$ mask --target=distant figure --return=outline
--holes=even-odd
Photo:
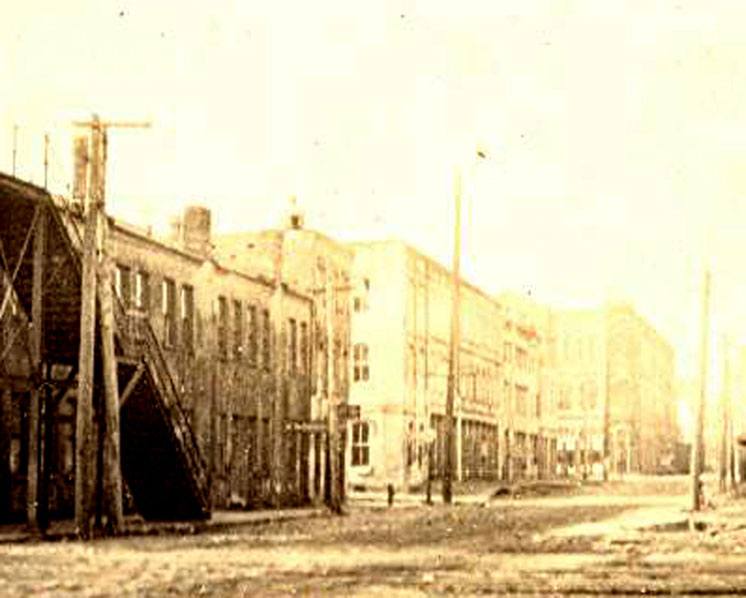
[[[393,506],[394,500],[395,491],[394,486],[392,483],[388,483],[387,486],[388,501],[388,505],[389,507]]]

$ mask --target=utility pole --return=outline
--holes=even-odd
[[[451,324],[449,350],[449,362],[446,403],[445,450],[445,464],[442,491],[444,504],[452,504],[452,483],[454,472],[455,458],[454,427],[454,405],[459,365],[460,327],[460,265],[461,243],[461,173],[457,170],[454,177],[454,239],[453,260],[451,276]]]
[[[707,368],[709,356],[709,321],[710,281],[710,271],[706,268],[704,276],[701,319],[700,360],[700,384],[695,426],[695,436],[693,440],[691,452],[691,499],[692,511],[699,511],[702,506],[702,491],[700,479],[703,467],[704,451],[704,417],[707,388]]]
[[[41,410],[43,398],[42,382],[45,370],[43,360],[44,332],[43,328],[44,312],[44,291],[43,287],[47,240],[47,212],[40,205],[37,209],[37,216],[31,224],[35,227],[33,245],[32,306],[32,325],[30,337],[30,350],[31,366],[35,381],[29,397],[28,420],[27,510],[27,522],[33,533],[41,533],[46,528],[46,496],[42,496],[42,481]]]
[[[283,437],[285,433],[284,410],[286,371],[286,356],[287,346],[285,334],[284,291],[283,285],[284,239],[285,231],[281,230],[275,264],[275,287],[273,297],[273,307],[276,332],[275,362],[274,379],[275,383],[274,402],[272,409],[272,451],[270,476],[271,480],[271,498],[274,508],[280,508],[285,488],[284,477],[285,455],[284,451],[285,445]]]
[[[723,388],[721,395],[721,409],[722,425],[720,437],[719,480],[719,489],[721,493],[725,493],[728,487],[727,480],[729,467],[730,435],[730,410],[729,408],[731,389],[729,353],[729,345],[727,337],[723,336],[722,342],[724,357]]]
[[[339,417],[335,374],[334,337],[334,325],[333,321],[334,305],[331,259],[327,259],[325,273],[325,289],[326,337],[327,395],[329,435],[329,464],[331,485],[330,490],[330,510],[334,513],[340,514],[342,510],[340,487],[339,438]]]
[[[609,470],[611,466],[611,403],[610,344],[610,333],[609,329],[611,320],[608,313],[606,317],[605,336],[605,372],[604,385],[605,387],[603,421],[603,477],[604,481],[609,481]]]
[[[150,123],[104,122],[95,114],[90,121],[73,123],[90,130],[91,154],[90,183],[87,190],[81,293],[81,323],[78,378],[78,399],[76,417],[76,439],[75,517],[78,533],[83,539],[91,537],[94,523],[99,514],[108,533],[115,534],[121,530],[123,523],[122,490],[120,448],[119,400],[117,377],[117,365],[114,350],[114,334],[112,276],[112,264],[108,255],[107,240],[108,223],[105,211],[105,178],[107,155],[107,128],[148,128]],[[97,295],[101,309],[100,330],[104,396],[102,422],[96,422],[94,400],[96,299]],[[97,500],[98,487],[97,480],[101,481],[101,501]],[[100,503],[101,513],[96,513],[96,504]],[[99,462],[102,470],[97,471]]]

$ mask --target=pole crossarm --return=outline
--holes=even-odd
[[[141,128],[151,128],[153,124],[149,121],[98,121],[100,122],[92,121],[74,121],[73,125],[77,127],[94,128]]]

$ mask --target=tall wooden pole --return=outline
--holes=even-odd
[[[91,136],[90,183],[87,187],[87,200],[83,246],[81,293],[81,317],[76,425],[75,519],[79,536],[85,539],[91,536],[96,515],[97,492],[99,477],[101,482],[101,514],[108,533],[118,533],[123,525],[120,444],[119,404],[116,357],[114,351],[114,328],[112,282],[112,266],[107,253],[107,233],[108,223],[105,211],[105,185],[107,150],[106,130],[110,127],[125,128],[148,128],[150,123],[114,122],[102,122],[95,114],[91,121],[74,123],[89,129]],[[95,419],[94,396],[96,299],[97,295],[101,309],[101,357],[104,395],[101,426],[103,434],[99,443],[98,423]],[[102,471],[97,475],[99,450]]]
[[[96,460],[97,436],[95,432],[93,403],[97,264],[97,251],[99,196],[100,138],[101,130],[98,118],[94,116],[94,123],[91,129],[91,166],[86,205],[82,260],[80,340],[78,372],[78,386],[76,416],[75,503],[75,519],[78,535],[84,539],[91,538],[95,514]]]
[[[605,338],[605,365],[603,419],[603,475],[604,481],[608,481],[611,464],[611,377],[610,366],[611,362],[610,355],[610,324],[611,322],[610,315],[606,315]]]
[[[334,307],[332,272],[331,260],[327,259],[325,277],[325,292],[326,356],[327,378],[327,394],[329,437],[329,459],[328,464],[330,471],[330,510],[335,513],[340,513],[342,509],[340,487],[339,436],[339,415],[338,410],[339,406],[337,393],[335,373],[334,336],[334,325],[333,321]]]
[[[728,436],[729,434],[729,416],[727,404],[729,399],[730,391],[730,379],[728,345],[727,339],[724,335],[722,342],[723,350],[723,365],[724,369],[723,374],[723,386],[720,399],[721,422],[719,460],[719,489],[722,494],[727,491],[728,460],[729,446]]]
[[[710,272],[708,268],[704,275],[701,321],[700,358],[700,384],[695,426],[695,434],[692,445],[691,460],[691,503],[692,511],[699,511],[702,506],[701,474],[703,469],[704,449],[704,417],[707,388],[707,382],[709,351],[709,311],[710,289]]]
[[[271,497],[273,506],[277,507],[281,506],[285,491],[284,476],[285,457],[284,428],[284,412],[286,373],[286,351],[284,295],[283,269],[284,259],[284,231],[280,231],[279,245],[275,263],[275,287],[273,297],[273,315],[275,330],[274,365],[274,398],[272,412],[272,443],[271,470],[270,474],[272,487]]]
[[[108,245],[108,222],[105,209],[105,173],[107,154],[107,138],[105,129],[100,132],[101,152],[97,193],[100,204],[98,212],[101,233],[101,256],[98,273],[98,297],[101,310],[100,324],[104,402],[103,432],[102,513],[106,533],[117,534],[122,530],[123,524],[122,484],[121,473],[119,399],[117,365],[114,347],[114,326],[112,282],[113,265],[109,256]]]
[[[452,503],[452,483],[454,475],[455,458],[454,425],[454,406],[459,365],[460,327],[460,265],[461,243],[461,174],[457,169],[454,179],[454,238],[453,259],[451,277],[451,322],[449,352],[448,382],[446,400],[445,457],[445,463],[442,493],[444,503],[448,504]]]
[[[43,288],[46,241],[46,214],[40,206],[36,210],[42,210],[35,219],[35,226],[33,246],[32,301],[31,317],[32,325],[30,339],[31,367],[34,377],[34,383],[29,397],[28,414],[28,454],[27,477],[27,520],[29,528],[35,532],[42,532],[45,522],[40,520],[39,513],[41,477],[41,419],[42,381],[44,377],[42,365],[43,321]]]

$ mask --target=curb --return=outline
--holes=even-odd
[[[233,520],[228,517],[220,521],[211,520],[197,521],[158,522],[146,522],[132,521],[125,523],[124,532],[116,536],[94,536],[93,541],[133,537],[178,535],[183,536],[225,531],[231,529],[257,526],[272,523],[280,523],[288,521],[317,518],[326,515],[329,511],[323,507],[318,509],[257,512],[256,516],[248,518],[238,518]],[[74,529],[63,529],[52,531],[41,536],[27,531],[21,531],[5,533],[0,532],[0,545],[51,542],[79,541]]]

